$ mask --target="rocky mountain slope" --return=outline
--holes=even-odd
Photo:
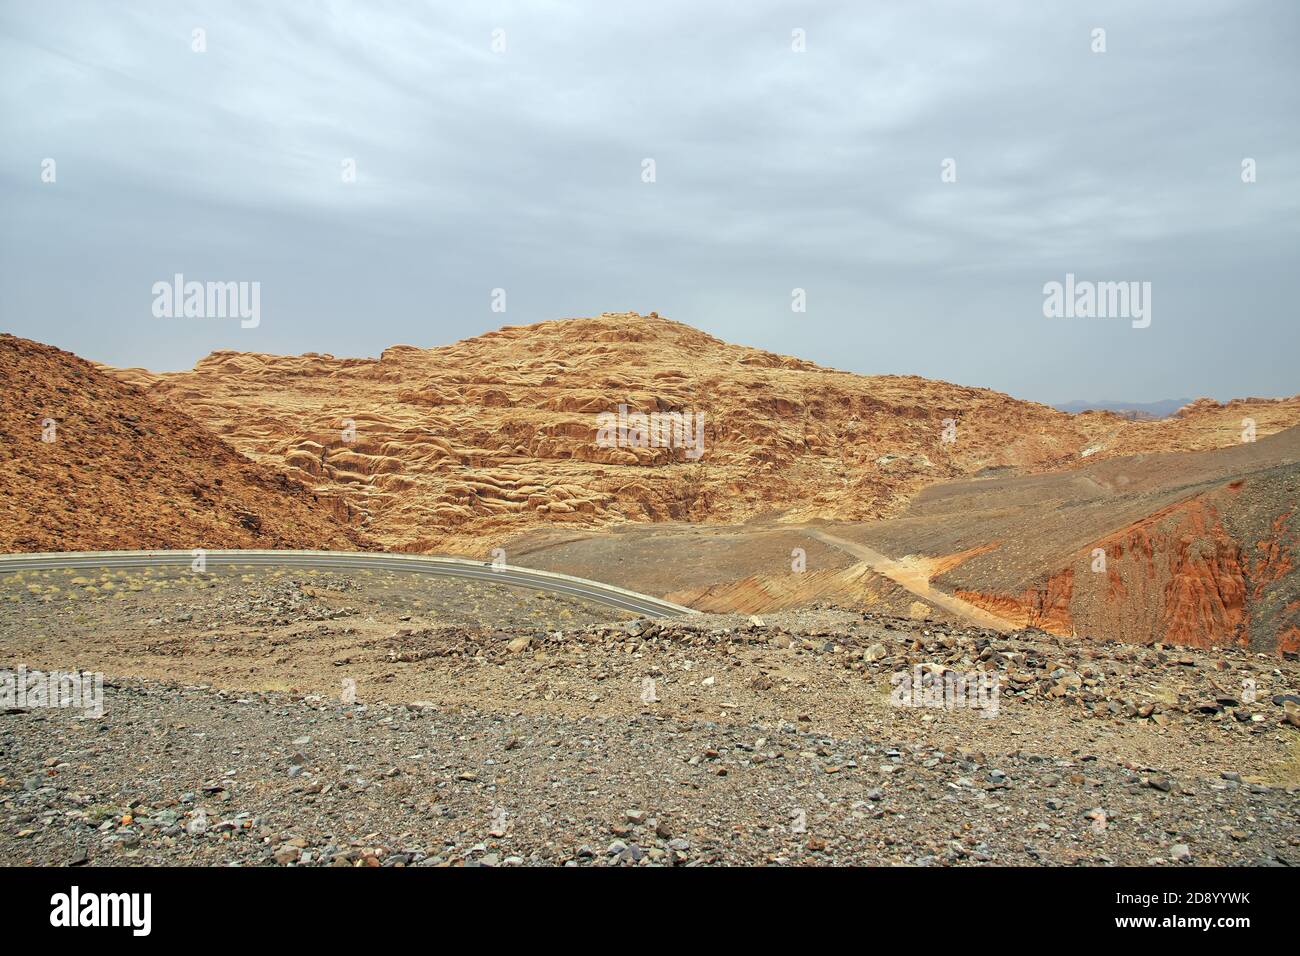
[[[1259,652],[1300,651],[1300,569],[1295,561],[1300,532],[1300,427],[1254,441],[1218,450],[1117,457],[1054,474],[945,484],[920,492],[900,518],[844,532],[892,552],[910,550],[929,557],[937,586],[1018,625],[1040,627],[1062,636],[1217,647],[1236,646]]]
[[[180,405],[242,452],[324,493],[337,494],[356,512],[361,528],[391,549],[485,554],[508,536],[555,524],[597,528],[628,521],[736,522],[769,516],[792,522],[820,519],[871,519],[898,513],[915,492],[935,482],[989,473],[1041,471],[1132,449],[1212,447],[1237,442],[1241,418],[1252,412],[1261,435],[1300,421],[1300,399],[1229,407],[1197,405],[1177,420],[1135,423],[1101,412],[1071,415],[992,391],[909,376],[864,376],[827,369],[803,360],[728,343],[657,315],[610,314],[506,328],[439,348],[391,347],[378,360],[215,352],[187,372],[154,375],[134,368],[116,374],[146,387],[157,401]],[[622,404],[632,412],[703,413],[704,454],[693,460],[682,448],[603,447],[597,442],[600,413],[615,413]]]
[[[316,494],[272,468],[253,463],[170,404],[152,401],[140,390],[67,352],[5,334],[0,338],[0,464],[0,551],[112,550],[142,548],[360,548],[365,542],[348,525],[345,503]]]
[[[1300,541],[1300,464],[1221,485],[1159,509],[1088,544],[1060,566],[1011,596],[956,590],[959,595],[990,610],[1061,634],[1120,635],[1126,640],[1157,640],[1202,647],[1239,646],[1258,651],[1300,652],[1300,575],[1295,563],[1295,550]]]

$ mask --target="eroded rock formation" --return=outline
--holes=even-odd
[[[364,530],[392,549],[488,554],[496,542],[534,527],[557,524],[596,528],[622,521],[740,521],[768,515],[794,522],[820,518],[869,519],[896,513],[918,488],[938,481],[1005,469],[1032,471],[1075,464],[1087,448],[1101,458],[1127,446],[1128,429],[1141,428],[1144,443],[1164,448],[1236,441],[1238,412],[1199,408],[1168,422],[1132,423],[1102,412],[1073,416],[996,392],[907,376],[862,376],[819,367],[811,362],[732,344],[656,315],[624,313],[506,328],[435,349],[393,346],[376,359],[340,359],[312,353],[290,357],[230,352],[213,352],[191,371],[152,376],[136,368],[119,373],[204,422],[245,454],[349,503]],[[704,414],[704,452],[694,461],[679,448],[604,447],[597,441],[598,416],[624,405],[635,412]],[[1288,424],[1300,419],[1300,403],[1277,412]],[[1267,414],[1258,415],[1261,435],[1277,424]]]

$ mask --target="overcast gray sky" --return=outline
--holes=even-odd
[[[1145,2],[567,3],[49,2],[0,5],[0,327],[110,364],[182,369],[213,349],[376,355],[389,344],[438,345],[504,325],[609,311],[654,311],[732,340],[864,373],[916,373],[1044,401],[1292,394],[1300,390],[1300,298],[1300,6],[1292,2]],[[1152,325],[1139,330],[1123,319],[1045,319],[1043,285],[1070,272],[1082,279],[1151,281]],[[188,279],[260,281],[261,325],[247,330],[231,319],[155,319],[151,286],[180,272]],[[791,312],[791,289],[806,289],[807,313]],[[507,312],[491,311],[492,289],[505,288]],[[1257,182],[1242,183],[1242,159],[1255,159]],[[946,158],[955,159],[957,182],[940,180]],[[655,183],[642,182],[643,159],[655,159]],[[55,159],[55,182],[42,182],[42,160]],[[343,182],[343,160],[356,160],[356,182]],[[805,30],[806,52],[792,50],[793,30]],[[195,28],[206,31],[206,53],[193,51]],[[1093,52],[1095,27],[1105,29],[1105,53]]]

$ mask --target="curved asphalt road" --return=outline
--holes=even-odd
[[[659,599],[598,582],[550,572],[444,557],[384,553],[269,550],[205,550],[206,568],[247,565],[332,569],[376,569],[476,579],[483,582],[534,589],[583,599],[647,617],[666,617],[695,614],[700,612]],[[26,570],[98,568],[189,567],[195,556],[193,551],[155,550],[143,551],[73,552],[0,555],[0,574]]]

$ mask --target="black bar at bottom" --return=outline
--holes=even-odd
[[[0,912],[11,938],[73,934],[138,941],[223,943],[255,938],[373,945],[389,934],[472,932],[487,941],[523,931],[531,935],[582,931],[569,939],[600,939],[602,927],[651,940],[661,933],[685,941],[693,930],[733,944],[738,936],[763,936],[782,924],[810,941],[829,929],[872,924],[935,940],[969,932],[977,935],[1053,931],[1084,940],[1101,931],[1121,935],[1200,934],[1231,945],[1256,929],[1290,930],[1295,875],[1284,868],[1235,870],[1186,868],[1078,869],[731,869],[701,868],[655,873],[648,871],[439,869],[117,868],[90,869],[0,868]],[[71,926],[98,920],[97,912],[125,926]],[[79,913],[71,917],[74,886]]]

